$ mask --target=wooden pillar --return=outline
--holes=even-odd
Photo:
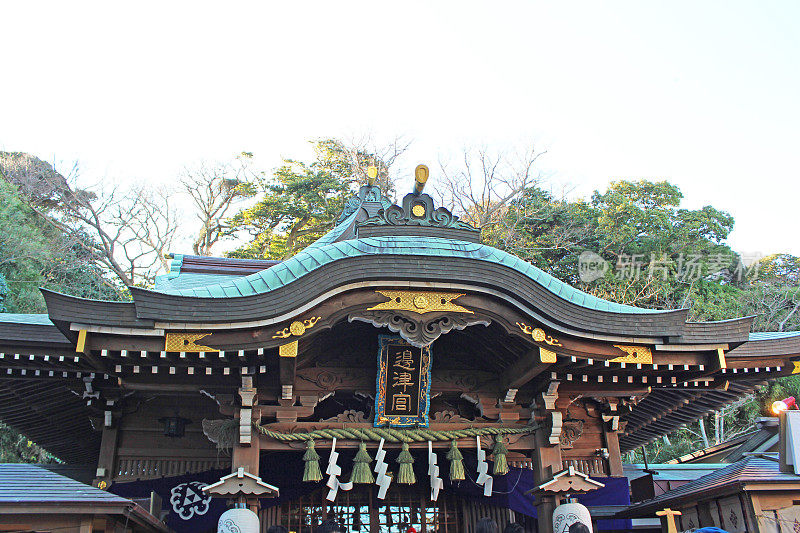
[[[609,476],[614,477],[624,477],[618,434],[616,430],[610,429],[604,423],[604,433],[605,441],[609,456],[608,458]]]
[[[232,457],[232,472],[236,472],[239,467],[243,467],[247,472],[257,476],[259,475],[260,444],[260,439],[255,438],[249,446],[244,446],[237,443],[233,448]]]
[[[100,450],[99,454],[96,475],[92,486],[99,487],[104,489],[108,487],[113,479],[116,458],[117,454],[118,434],[118,429],[119,421],[117,420],[113,427],[104,427],[102,433]]]
[[[562,461],[560,445],[550,445],[550,428],[541,428],[535,432],[536,448],[533,453],[534,478],[536,483],[540,484],[550,480],[554,474],[561,470]],[[554,496],[539,496],[536,503],[537,515],[537,529],[539,533],[553,533],[553,512],[558,503]]]
[[[80,527],[79,532],[82,533],[92,533],[93,529],[93,515],[84,515],[81,519]]]
[[[239,410],[240,425],[239,439],[234,446],[232,452],[232,472],[236,472],[240,467],[251,474],[259,477],[260,459],[260,438],[252,433],[252,421],[260,421],[260,410],[257,405],[257,391],[253,383],[253,376],[245,375],[242,379],[242,386],[238,391],[243,405]],[[246,503],[248,510],[258,514],[260,506],[257,498],[247,498],[241,497],[242,503]]]

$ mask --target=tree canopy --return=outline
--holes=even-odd
[[[72,236],[68,236],[39,218],[35,212],[22,200],[16,186],[0,180],[0,276],[4,281],[0,283],[1,304],[6,312],[26,313],[45,312],[44,303],[39,288],[43,287],[84,297],[100,299],[119,299],[120,284],[112,275],[100,269],[83,247],[75,243]]]
[[[331,229],[349,197],[367,181],[366,171],[368,166],[375,166],[378,171],[377,183],[385,194],[391,194],[393,185],[390,174],[390,167],[394,160],[390,155],[388,159],[358,146],[349,146],[336,139],[323,139],[314,142],[314,158],[310,163],[287,158],[272,175],[259,178],[257,182],[261,197],[254,205],[237,213],[230,221],[232,230],[246,233],[250,238],[246,244],[229,253],[229,257],[248,258],[284,259],[292,256],[319,238]],[[392,154],[398,154],[396,147]]]

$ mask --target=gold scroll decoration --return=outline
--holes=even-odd
[[[610,360],[610,362],[623,363],[629,363],[652,364],[653,360],[650,348],[643,346],[613,345],[627,354]]]
[[[165,336],[165,351],[176,352],[218,352],[219,350],[215,348],[198,344],[196,342],[212,334],[210,333],[175,333],[167,332]]]
[[[552,337],[546,334],[544,330],[540,328],[533,328],[523,323],[517,322],[516,325],[526,334],[531,336],[535,342],[543,342],[555,346],[562,346],[559,340]]]
[[[460,293],[425,291],[379,290],[375,292],[389,298],[389,301],[377,304],[367,310],[401,310],[410,311],[422,314],[429,312],[441,311],[474,314],[472,311],[453,302],[452,301],[466,294]]]
[[[272,337],[273,339],[280,338],[287,338],[291,336],[302,336],[306,331],[314,326],[321,318],[318,316],[307,319],[301,321],[299,320],[293,322],[287,327],[277,331]]]

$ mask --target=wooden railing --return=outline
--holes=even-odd
[[[608,472],[605,460],[599,457],[586,459],[566,459],[562,460],[562,468],[566,469],[570,466],[572,466],[577,470],[586,474],[594,476],[607,476]]]
[[[118,459],[114,480],[122,482],[140,479],[140,480],[182,475],[190,473],[197,473],[215,469],[230,468],[230,458],[223,457],[210,459],[206,458],[194,459],[177,459],[173,458],[167,459],[139,458],[126,457]]]

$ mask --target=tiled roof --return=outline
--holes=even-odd
[[[32,464],[1,463],[0,468],[0,505],[18,503],[75,503],[98,504],[130,504],[130,500],[82,483]]]
[[[667,492],[655,498],[641,502],[629,508],[625,515],[634,516],[642,516],[667,507],[673,507],[682,502],[713,495],[713,493],[727,489],[737,490],[747,483],[797,483],[800,487],[800,476],[793,474],[786,474],[779,471],[778,460],[752,455],[746,457],[739,461]]]
[[[636,479],[648,474],[644,470],[654,471],[653,477],[654,481],[687,481],[694,480],[718,470],[727,467],[728,463],[699,463],[681,464],[659,463],[645,465],[641,463],[627,463],[623,465],[623,474],[630,480]]]

